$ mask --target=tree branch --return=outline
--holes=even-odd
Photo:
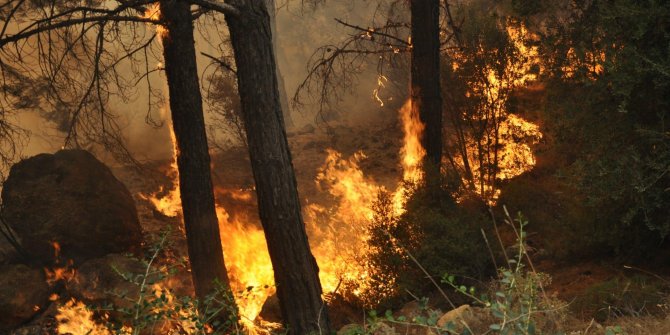
[[[115,22],[131,22],[150,23],[160,25],[161,21],[149,18],[136,17],[130,16],[113,16],[105,15],[101,16],[85,17],[63,21],[47,25],[41,26],[37,28],[19,33],[0,39],[0,48],[9,43],[16,42],[44,32],[68,27],[86,23],[94,23],[114,21]]]
[[[230,71],[235,74],[237,74],[237,71],[229,64],[222,60],[204,52],[201,52],[201,56],[202,55],[212,60],[220,66]]]
[[[374,35],[382,36],[396,41],[406,46],[410,46],[410,43],[395,36],[378,31],[381,29],[373,28],[365,28],[351,24],[345,22],[337,18],[334,19],[334,20],[344,26],[358,30],[364,32]]]
[[[211,0],[187,0],[192,4],[200,6],[200,7],[222,13],[227,15],[231,15],[240,16],[240,10],[236,7],[232,5],[225,3],[218,3]]]

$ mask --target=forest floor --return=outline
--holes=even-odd
[[[546,289],[547,294],[567,303],[566,314],[570,315],[565,328],[572,334],[603,334],[607,325],[620,325],[627,334],[670,334],[670,281],[670,267],[657,264],[626,264],[618,260],[599,257],[587,257],[577,260],[557,260],[550,257],[539,257],[535,264],[537,270],[550,275],[552,279],[551,283]],[[402,138],[393,134],[401,134],[397,124],[391,123],[370,128],[362,125],[354,127],[334,122],[329,127],[315,128],[308,126],[288,134],[300,194],[304,204],[315,202],[325,204],[335,202],[332,196],[320,190],[315,181],[317,174],[327,155],[326,149],[336,149],[346,158],[361,150],[368,157],[359,162],[362,171],[381,185],[391,187],[397,183],[402,173],[398,160]],[[167,223],[179,225],[178,219],[161,215],[143,195],[158,191],[161,186],[168,190],[172,182],[169,176],[169,162],[156,162],[155,168],[165,173],[146,174],[118,168],[113,171],[127,186],[136,199],[141,222],[146,234],[159,234]],[[244,148],[234,148],[213,155],[213,168],[214,182],[217,188],[232,190],[253,190],[253,179],[247,153]],[[229,211],[246,211],[245,215],[256,220],[255,224],[259,226],[255,205],[242,204],[233,197],[226,196],[226,192],[217,192],[217,201]],[[173,233],[174,252],[173,258],[186,257],[186,247],[183,232],[177,231]],[[173,289],[186,293],[190,288],[190,279],[187,271],[181,271],[173,280]],[[532,237],[534,245],[542,245],[544,240],[561,238],[558,236],[537,236]]]

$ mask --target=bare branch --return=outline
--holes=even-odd
[[[234,74],[237,74],[237,71],[229,64],[223,60],[219,58],[213,56],[204,52],[201,52],[201,56],[202,55],[210,59],[220,66],[230,71]]]
[[[336,18],[334,20],[344,26],[351,28],[356,29],[367,34],[374,35],[382,36],[396,41],[405,46],[410,46],[409,42],[392,35],[383,32],[376,28],[365,28],[355,25],[347,23],[340,19]],[[387,25],[385,29],[389,28]]]
[[[209,0],[187,0],[191,3],[199,6],[206,9],[211,10],[225,14],[230,15],[234,15],[239,16],[240,12],[238,8],[232,5],[224,3],[220,3]]]
[[[116,22],[129,22],[150,23],[159,25],[162,23],[158,20],[148,18],[129,16],[112,16],[106,15],[104,16],[82,17],[83,18],[71,19],[55,23],[49,25],[41,26],[35,29],[16,34],[0,39],[0,48],[9,43],[16,42],[33,36],[45,32],[57,29],[69,27],[87,23],[96,23],[113,21]]]

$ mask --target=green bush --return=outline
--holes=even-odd
[[[506,267],[502,267],[499,271],[497,280],[493,281],[488,293],[477,297],[473,286],[469,288],[462,285],[456,285],[454,275],[445,274],[442,281],[451,285],[454,289],[471,298],[477,303],[486,307],[494,318],[494,322],[488,326],[493,333],[509,335],[526,335],[557,332],[564,315],[562,311],[565,306],[558,301],[548,297],[544,288],[550,284],[551,278],[546,274],[535,271],[528,254],[526,241],[528,220],[519,213],[516,219],[512,219],[505,207],[505,223],[512,228],[516,237],[516,246],[514,254],[506,254]]]
[[[543,288],[550,283],[551,278],[547,275],[535,271],[526,249],[526,229],[529,222],[520,215],[513,221],[506,211],[505,224],[513,230],[516,237],[516,252],[507,255],[505,266],[500,268],[497,277],[481,290],[474,287],[463,285],[463,278],[446,272],[441,279],[441,283],[451,288],[475,307],[461,306],[450,317],[444,318],[442,313],[427,306],[427,299],[420,299],[419,313],[414,317],[395,316],[389,311],[382,315],[371,311],[365,325],[351,325],[342,333],[354,335],[420,333],[446,335],[497,334],[506,335],[565,334],[563,327],[566,323],[566,304],[547,296]],[[611,328],[615,335],[617,328]],[[412,331],[402,332],[403,328]]]
[[[670,16],[670,5],[667,1],[597,0],[593,1],[575,2],[576,6],[555,22],[547,21],[547,26],[553,27],[543,32],[541,49],[545,67],[544,80],[546,87],[546,133],[567,159],[561,173],[576,188],[584,199],[584,206],[596,214],[596,225],[589,228],[594,240],[625,255],[648,255],[670,235],[670,140],[667,123],[670,100],[670,47],[670,25],[664,24]]]
[[[435,289],[435,283],[429,277],[439,278],[442,273],[448,272],[471,278],[481,278],[490,272],[490,257],[481,230],[485,225],[491,226],[481,211],[467,209],[457,204],[447,186],[410,185],[404,213],[394,217],[392,199],[388,193],[381,193],[374,207],[375,217],[370,227],[369,256],[367,260],[372,287],[381,288],[378,292],[371,292],[366,300],[370,306],[378,302],[397,302],[408,298],[408,292],[416,296],[426,295]],[[428,183],[435,185],[444,185],[447,183]]]

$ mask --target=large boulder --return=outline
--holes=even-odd
[[[61,150],[54,154],[42,154],[23,160],[12,167],[2,190],[2,198],[3,202],[2,215],[5,221],[18,235],[26,252],[40,262],[47,264],[55,263],[58,248],[61,258],[78,262],[103,256],[107,254],[140,250],[142,235],[134,200],[125,186],[115,178],[109,168],[95,158],[91,153],[81,150]]]
[[[4,233],[0,232],[0,265],[15,263],[19,255],[16,249],[14,248],[6,235],[11,236],[10,234],[14,234],[14,232],[7,232],[5,226],[0,226],[0,228]]]
[[[50,290],[45,277],[43,270],[30,268],[24,265],[5,265],[0,267],[1,276],[0,277],[0,333],[14,328],[28,321],[45,308],[49,301],[49,296]]]

